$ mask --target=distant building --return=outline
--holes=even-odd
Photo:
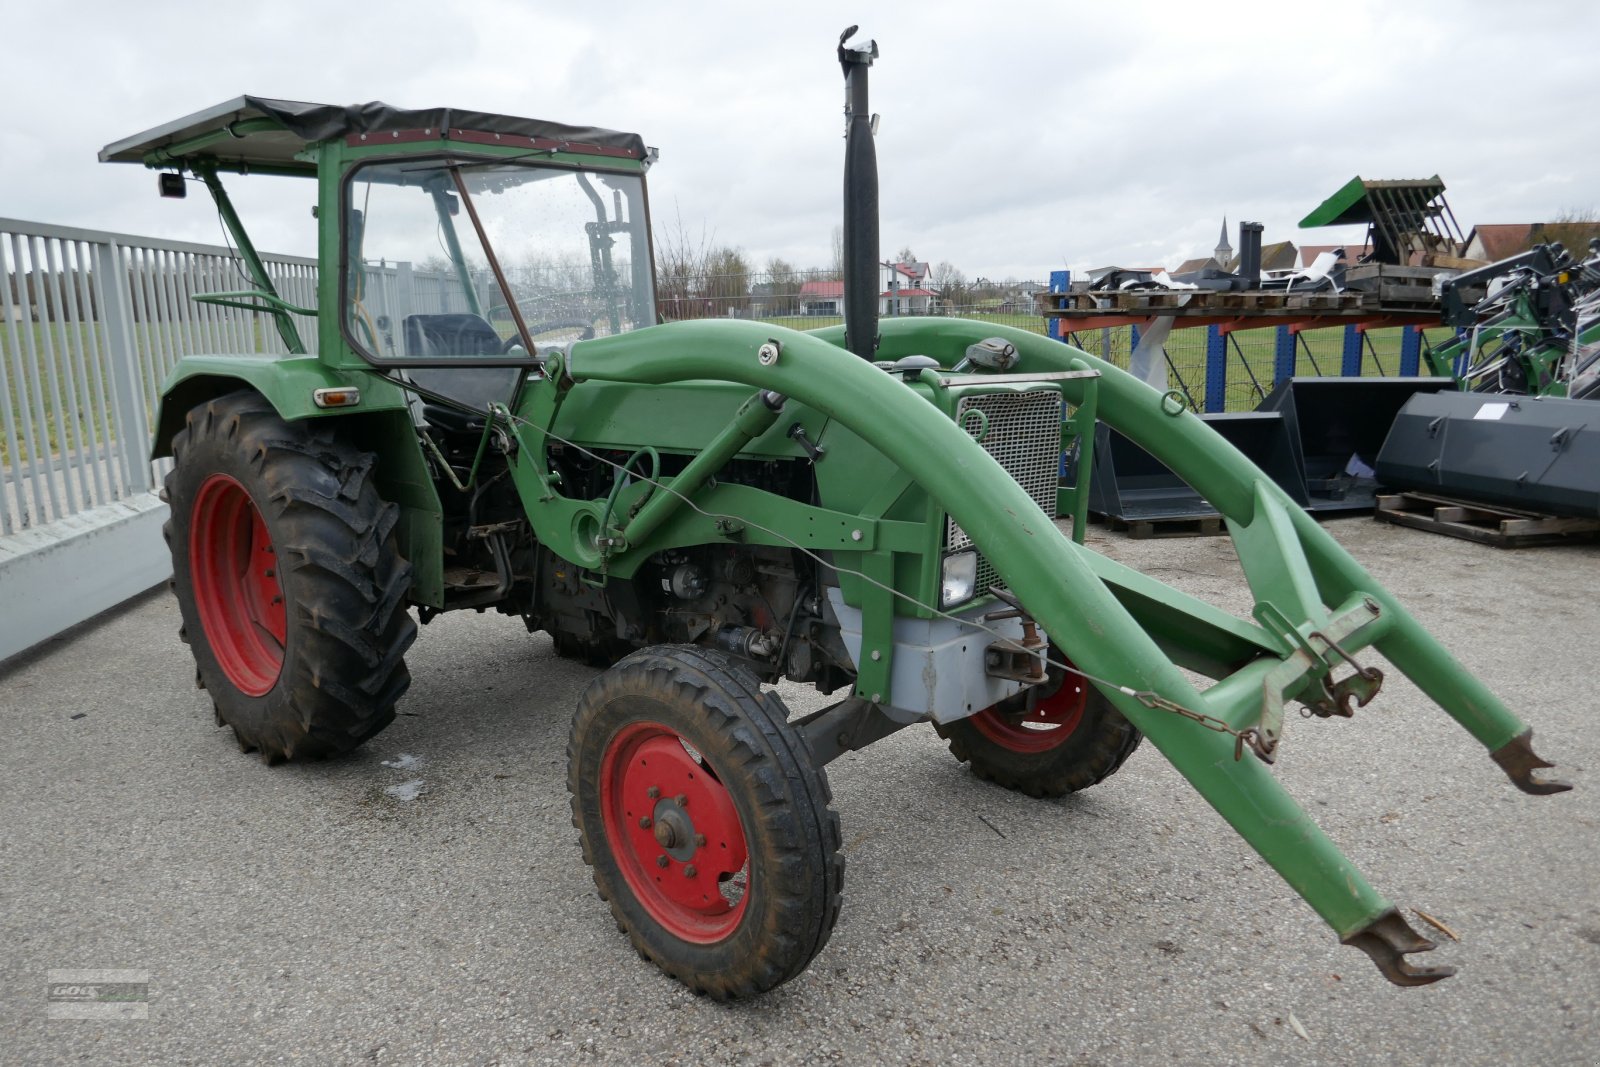
[[[902,263],[879,263],[880,286],[879,315],[906,315],[929,314],[939,294],[931,285],[931,266],[928,262],[915,261]]]
[[[1299,261],[1299,252],[1291,240],[1262,245],[1260,268],[1263,271],[1288,270],[1298,269]],[[1237,255],[1223,266],[1227,271],[1237,271],[1240,265]]]
[[[1265,245],[1261,248],[1261,270],[1266,271],[1295,269],[1298,261],[1298,251],[1295,245],[1288,240]]]
[[[1206,269],[1223,269],[1222,265],[1227,260],[1220,260],[1213,256],[1186,260],[1171,272],[1175,275],[1189,273]]]
[[[916,288],[930,288],[931,265],[926,262],[884,263],[879,264],[880,290]]]
[[[1487,224],[1475,226],[1469,235],[1464,253],[1466,258],[1492,262],[1507,258],[1528,250],[1533,244],[1532,234],[1539,224],[1523,223],[1519,224]]]
[[[928,288],[919,288],[885,290],[880,294],[879,309],[880,315],[915,315],[928,314],[932,309],[938,294]]]
[[[1230,262],[1233,256],[1233,250],[1228,240],[1228,228],[1225,215],[1222,220],[1219,242],[1214,251],[1212,258],[1216,264],[1224,264]],[[1178,271],[1182,272],[1186,268],[1180,267]]]
[[[840,281],[807,281],[801,287],[799,298],[801,315],[840,316],[843,312],[844,283]]]
[[[1475,226],[1468,237],[1464,253],[1466,258],[1490,262],[1498,261],[1529,250],[1536,244],[1560,240],[1574,255],[1583,256],[1588,241],[1600,235],[1600,222],[1569,221],[1508,224],[1487,224]]]

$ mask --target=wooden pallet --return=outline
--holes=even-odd
[[[1039,310],[1044,317],[1066,320],[1099,320],[1111,315],[1138,318],[1173,316],[1181,326],[1184,319],[1238,319],[1262,320],[1267,324],[1317,319],[1333,326],[1345,321],[1374,321],[1390,315],[1414,317],[1411,321],[1431,322],[1439,313],[1439,303],[1427,286],[1393,285],[1386,278],[1382,284],[1391,286],[1381,293],[1350,290],[1321,293],[1272,291],[1219,292],[1204,290],[1143,290],[1100,292],[1077,290],[1066,293],[1039,293]]]
[[[1128,520],[1107,516],[1103,519],[1112,530],[1126,533],[1130,539],[1142,539],[1217,536],[1227,532],[1223,517],[1214,514],[1206,516],[1189,516]]]
[[[1416,492],[1377,496],[1374,517],[1378,520],[1505,548],[1512,548],[1592,538],[1600,532],[1600,519],[1555,516],[1498,506],[1458,500]]]
[[[1056,317],[1123,312],[1159,313],[1179,316],[1216,315],[1219,311],[1242,315],[1281,313],[1285,311],[1313,311],[1354,315],[1380,310],[1380,301],[1376,294],[1347,291],[1339,293],[1329,292],[1257,291],[1221,292],[1206,290],[1147,290],[1056,293],[1039,294],[1043,314]]]

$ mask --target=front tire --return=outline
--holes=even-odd
[[[593,681],[578,704],[568,749],[573,819],[600,895],[640,953],[697,992],[728,1000],[764,992],[799,974],[826,943],[840,913],[843,867],[839,818],[830,810],[828,782],[776,694],[763,693],[755,676],[715,652],[690,646],[655,646],[632,654]]]
[[[172,443],[175,465],[164,486],[172,514],[164,528],[173,559],[173,585],[201,684],[212,696],[219,723],[229,725],[245,751],[259,750],[265,761],[324,758],[348,752],[392,722],[395,704],[410,684],[403,655],[417,634],[406,606],[412,567],[399,555],[394,535],[399,509],[381,499],[370,479],[375,457],[355,449],[319,420],[285,423],[263,397],[247,389],[192,408]]]

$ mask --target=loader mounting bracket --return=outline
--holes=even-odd
[[[1533,795],[1548,795],[1571,790],[1571,784],[1559,779],[1543,779],[1535,777],[1534,771],[1555,766],[1536,755],[1531,748],[1532,729],[1529,728],[1498,749],[1491,752],[1491,758],[1503,769],[1514,784],[1524,792]]]
[[[1351,936],[1344,938],[1343,943],[1366,952],[1389,981],[1400,986],[1418,986],[1432,983],[1455,974],[1455,967],[1418,967],[1413,965],[1404,957],[1409,953],[1433,950],[1436,944],[1415,932],[1397,910],[1391,908]]]

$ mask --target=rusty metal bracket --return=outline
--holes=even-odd
[[[1258,603],[1255,614],[1263,623],[1282,621],[1282,625],[1272,626],[1294,650],[1260,680],[1260,716],[1252,731],[1240,731],[1236,752],[1241,752],[1246,742],[1262,761],[1272,763],[1282,735],[1283,709],[1287,693],[1292,693],[1307,675],[1315,673],[1318,696],[1305,704],[1315,716],[1353,715],[1352,701],[1364,706],[1381,688],[1383,676],[1376,668],[1363,667],[1338,643],[1379,618],[1380,608],[1370,597],[1358,596],[1336,613],[1321,629],[1302,635],[1269,602]],[[1342,660],[1356,668],[1354,675],[1330,686],[1332,659]]]
[[[1350,718],[1355,713],[1350,701],[1355,700],[1356,706],[1365,706],[1381,691],[1384,679],[1382,671],[1375,667],[1364,667],[1331,636],[1314,630],[1308,636],[1312,639],[1322,641],[1326,647],[1325,652],[1332,652],[1350,666],[1356,673],[1338,682],[1333,688],[1337,715]],[[1377,604],[1369,598],[1364,601],[1364,605],[1375,617],[1379,610]]]
[[[1532,750],[1531,741],[1533,730],[1529,728],[1502,747],[1493,751],[1491,757],[1506,773],[1513,783],[1524,792],[1533,795],[1548,795],[1571,790],[1571,784],[1558,779],[1541,779],[1534,776],[1535,770],[1555,767],[1555,765],[1537,756]]]
[[[1389,981],[1400,986],[1419,986],[1433,983],[1456,973],[1454,966],[1416,967],[1405,958],[1407,953],[1433,950],[1437,945],[1414,931],[1397,910],[1391,908],[1357,932],[1343,939],[1342,943],[1366,952]]]
[[[985,650],[985,672],[987,676],[1034,685],[1047,681],[1047,671],[1042,657],[1046,642],[1041,638],[1030,620],[1025,626],[1034,632],[1025,634],[1021,640],[1003,639],[991,643]]]
[[[1046,655],[1047,642],[1040,634],[1035,620],[1028,615],[1010,591],[994,585],[988,592],[1011,607],[987,613],[982,618],[985,622],[1015,618],[1021,619],[1023,633],[1020,639],[1003,638],[990,644],[985,651],[985,670],[987,675],[1030,685],[1039,685],[1047,680]]]

